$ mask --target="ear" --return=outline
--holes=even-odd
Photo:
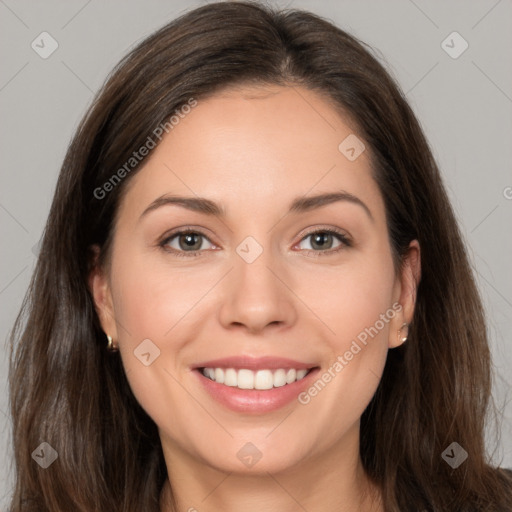
[[[118,338],[114,312],[109,280],[104,269],[98,264],[100,249],[98,245],[94,245],[90,247],[92,253],[91,264],[88,279],[89,289],[93,297],[95,308],[99,318],[101,326],[106,335],[111,336],[115,343]]]
[[[421,259],[419,242],[416,240],[412,240],[406,254],[403,259],[400,273],[396,279],[394,293],[394,303],[401,305],[395,309],[396,313],[394,318],[390,322],[390,326],[388,348],[395,348],[399,346],[403,343],[402,339],[408,336],[409,326],[413,318],[417,294],[417,290],[421,277]]]

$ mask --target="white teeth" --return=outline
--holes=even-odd
[[[215,371],[215,381],[219,383],[224,383],[224,370],[220,368],[217,368],[213,371]]]
[[[296,370],[294,369],[289,369],[286,375],[286,379],[287,385],[296,381]]]
[[[297,369],[278,369],[274,371],[267,369],[255,371],[247,369],[236,370],[232,368],[225,369],[221,368],[203,368],[202,372],[204,376],[209,378],[214,381],[232,387],[237,387],[240,389],[250,389],[265,390],[286,385],[302,379],[308,374],[309,370],[305,369],[295,370]]]
[[[241,389],[255,389],[255,377],[254,372],[246,369],[242,369],[238,371],[237,378],[237,387]]]
[[[280,387],[286,385],[286,371],[283,369],[279,369],[274,372],[273,379],[273,386],[276,387]]]
[[[297,370],[296,376],[297,380],[302,380],[300,379],[304,378],[308,371],[307,369],[299,369],[301,370]]]
[[[254,383],[254,388],[262,390],[267,389],[272,389],[273,385],[273,376],[271,370],[260,370],[256,372]]]
[[[224,371],[224,378],[223,383],[228,386],[235,387],[237,386],[237,375],[235,370],[230,368]],[[217,369],[221,371],[223,370],[219,369]]]

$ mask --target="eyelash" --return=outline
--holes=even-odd
[[[334,228],[317,228],[314,230],[310,231],[303,235],[303,236],[299,242],[314,234],[321,233],[333,235],[341,242],[340,246],[334,249],[322,251],[308,250],[304,250],[310,255],[315,257],[335,254],[348,247],[352,247],[352,243],[344,233]],[[203,250],[189,251],[184,251],[166,248],[166,245],[173,239],[181,235],[188,234],[196,234],[205,238],[213,244],[206,235],[199,230],[191,229],[182,229],[167,236],[160,242],[158,244],[164,251],[171,253],[179,257],[196,257],[200,255]]]

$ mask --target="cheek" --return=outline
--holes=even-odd
[[[374,250],[351,260],[349,264],[340,267],[329,274],[329,286],[321,290],[316,288],[316,310],[322,319],[330,328],[329,341],[328,368],[332,367],[330,373],[324,378],[333,384],[328,384],[333,393],[331,397],[345,402],[347,409],[361,413],[377,387],[387,356],[389,334],[391,322],[395,315],[397,306],[393,307],[393,288],[395,281],[394,269],[391,254]]]
[[[320,316],[333,332],[325,337],[329,341],[323,368],[314,384],[300,397],[300,401],[311,416],[318,417],[318,429],[323,424],[330,423],[334,428],[327,436],[319,430],[316,434],[322,438],[321,445],[327,446],[334,441],[339,432],[344,432],[359,419],[377,389],[387,357],[390,323],[396,313],[392,301],[392,295],[394,280],[392,261],[383,258],[364,261],[363,257],[357,264],[347,265],[346,269],[339,269],[330,276],[330,286],[324,290],[322,301],[316,303]]]
[[[334,347],[338,351],[342,351],[350,341],[356,338],[359,334],[377,323],[380,338],[386,337],[388,329],[388,322],[382,324],[381,315],[388,313],[393,314],[393,289],[395,282],[393,264],[390,254],[370,253],[358,255],[346,263],[336,268],[330,268],[327,273],[311,273],[304,291],[309,290],[308,297],[313,309],[330,328]],[[323,282],[326,286],[317,286]]]
[[[164,258],[153,258],[127,252],[113,261],[112,286],[120,349],[123,365],[132,390],[140,404],[154,419],[172,403],[181,403],[188,398],[177,381],[184,380],[186,369],[183,360],[186,346],[195,339],[201,337],[202,325],[207,317],[204,310],[205,297],[222,276],[222,268],[217,272],[205,265],[185,268],[185,264],[168,263]]]
[[[180,384],[186,376],[181,360],[182,349],[196,334],[199,328],[198,317],[201,311],[199,299],[219,280],[209,271],[172,268],[164,262],[160,264],[148,264],[148,258],[136,255],[127,255],[116,260],[112,277],[113,296],[119,337],[120,353],[129,384],[137,400],[157,425],[168,425],[172,404],[179,404],[184,418],[196,414],[190,396]],[[176,435],[185,435],[187,428],[178,421],[173,427]]]
[[[125,326],[133,342],[140,341],[145,338],[152,338],[159,340],[172,338],[170,333],[178,323],[188,323],[188,316],[193,311],[194,306],[215,282],[214,276],[204,268],[181,268],[177,265],[167,265],[163,259],[156,264],[149,258],[136,255],[132,258],[120,258],[117,263],[117,271],[113,277],[114,300],[117,320]],[[123,332],[120,332],[121,344],[123,340]]]

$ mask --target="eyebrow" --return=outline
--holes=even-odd
[[[171,195],[166,194],[155,199],[144,211],[140,216],[139,220],[150,212],[166,205],[177,205],[192,211],[221,218],[226,218],[226,212],[222,206],[209,199],[198,197],[190,197]],[[295,214],[307,212],[317,208],[341,201],[345,201],[362,207],[370,219],[374,221],[371,211],[365,203],[356,196],[345,191],[336,191],[338,192],[319,194],[314,196],[300,197],[293,200],[289,208],[289,213]]]

